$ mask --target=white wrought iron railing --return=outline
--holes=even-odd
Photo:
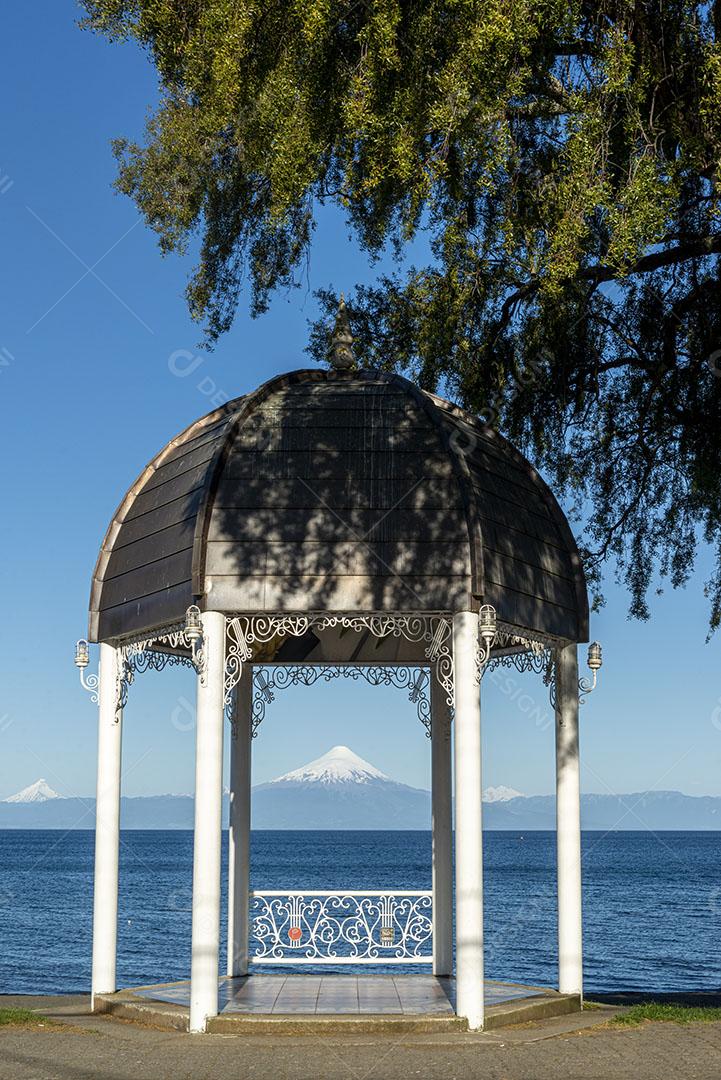
[[[251,962],[270,964],[419,964],[432,962],[432,893],[422,891],[272,891],[250,892]]]

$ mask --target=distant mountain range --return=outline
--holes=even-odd
[[[428,829],[430,825],[430,793],[393,780],[345,746],[334,747],[317,760],[252,789],[252,823],[254,829],[402,829]],[[582,796],[582,827],[587,830],[721,830],[721,797],[693,797],[674,791],[650,791],[622,795],[588,794]],[[95,799],[62,798],[42,779],[0,803],[0,829],[91,829],[94,825]],[[484,827],[491,830],[551,830],[555,828],[555,796],[527,796],[503,786],[484,791]],[[186,795],[160,795],[121,799],[121,826],[126,829],[191,829],[193,825],[193,797]],[[227,795],[224,799],[224,823],[227,823]]]
[[[252,820],[254,828],[287,829],[426,829],[430,822],[430,792],[396,782],[344,746],[335,746],[321,757],[268,783],[256,786],[252,793]]]

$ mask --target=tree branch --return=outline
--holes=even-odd
[[[589,40],[582,40],[575,42],[563,42],[559,43],[553,47],[553,54],[557,56],[572,56],[581,57],[598,55],[598,49],[595,43]]]
[[[605,265],[583,269],[575,276],[579,280],[593,281],[600,283],[633,274],[653,272],[658,269],[693,259],[721,253],[721,233],[705,237],[695,238],[662,251],[655,252],[643,257],[626,267],[619,268]]]
[[[581,268],[568,281],[583,281],[597,285],[623,277],[647,273],[694,259],[721,253],[721,233],[705,237],[695,238],[667,249],[649,254],[624,267],[615,267],[603,264],[597,266]],[[542,284],[542,279],[536,279],[526,283],[507,296],[502,306],[498,329],[503,329],[518,304],[527,299],[539,290]]]

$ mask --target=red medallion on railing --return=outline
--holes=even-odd
[[[295,942],[299,941],[302,935],[302,931],[300,927],[294,926],[289,929],[288,935],[291,941]]]

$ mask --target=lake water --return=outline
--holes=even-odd
[[[721,990],[721,832],[663,833],[584,833],[584,922],[586,987],[590,990]],[[0,993],[50,993],[88,990],[90,974],[93,832],[0,831]],[[122,833],[118,973],[120,986],[185,979],[189,973],[192,832],[131,831]],[[487,832],[484,839],[485,883],[486,973],[487,977],[550,985],[556,980],[555,838],[553,833]],[[326,832],[257,832],[252,836],[252,885],[256,888],[391,888],[430,889],[431,835],[425,832]]]

